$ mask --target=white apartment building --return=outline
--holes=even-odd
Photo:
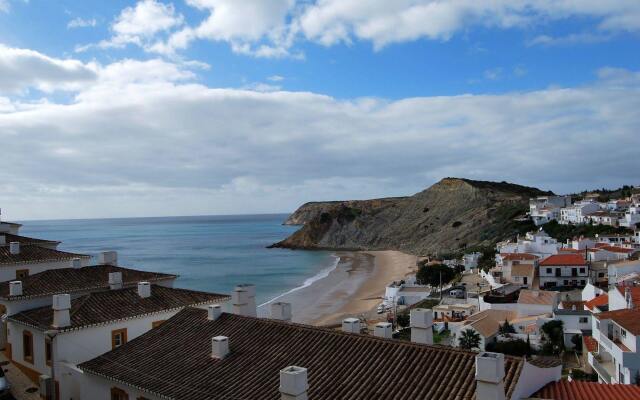
[[[501,254],[505,253],[527,253],[535,255],[541,258],[547,257],[554,254],[557,254],[561,246],[558,241],[550,236],[542,230],[527,233],[524,238],[518,237],[516,242],[507,241],[498,243],[497,248],[497,252]]]
[[[587,222],[587,217],[592,214],[600,210],[600,204],[595,202],[586,200],[582,201],[579,201],[568,207],[565,207],[560,210],[560,224],[582,224]]]
[[[571,205],[571,196],[538,196],[538,197],[530,199],[529,206],[530,207],[529,214],[532,220],[536,226],[542,225],[553,220],[557,220],[560,216],[560,209]]]
[[[539,274],[540,288],[571,287],[577,288],[586,286],[589,275],[589,270],[586,262],[582,254],[568,253],[570,254],[559,254],[548,257],[539,263]]]

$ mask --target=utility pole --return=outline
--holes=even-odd
[[[49,387],[49,399],[56,400],[57,395],[56,390],[55,365],[55,351],[54,340],[58,333],[58,330],[53,329],[45,331],[45,335],[50,339],[50,343],[51,349],[50,353],[51,359],[51,383]]]

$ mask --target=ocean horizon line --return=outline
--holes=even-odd
[[[43,222],[70,221],[89,221],[112,220],[130,220],[134,219],[139,220],[160,219],[179,218],[191,218],[214,217],[222,217],[220,218],[229,217],[262,217],[287,216],[293,213],[294,211],[289,212],[258,213],[238,214],[206,214],[184,215],[149,216],[137,216],[105,217],[77,218],[63,218],[41,219],[9,219],[13,222],[20,223]]]

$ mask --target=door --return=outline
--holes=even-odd
[[[523,277],[523,284],[526,285],[528,284],[528,277],[524,276],[526,277]]]

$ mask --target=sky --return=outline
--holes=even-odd
[[[636,0],[242,0],[81,0],[0,0],[0,206],[5,220],[291,212],[304,201],[358,199],[413,194],[448,176],[513,182],[562,193],[640,183],[640,2]]]

